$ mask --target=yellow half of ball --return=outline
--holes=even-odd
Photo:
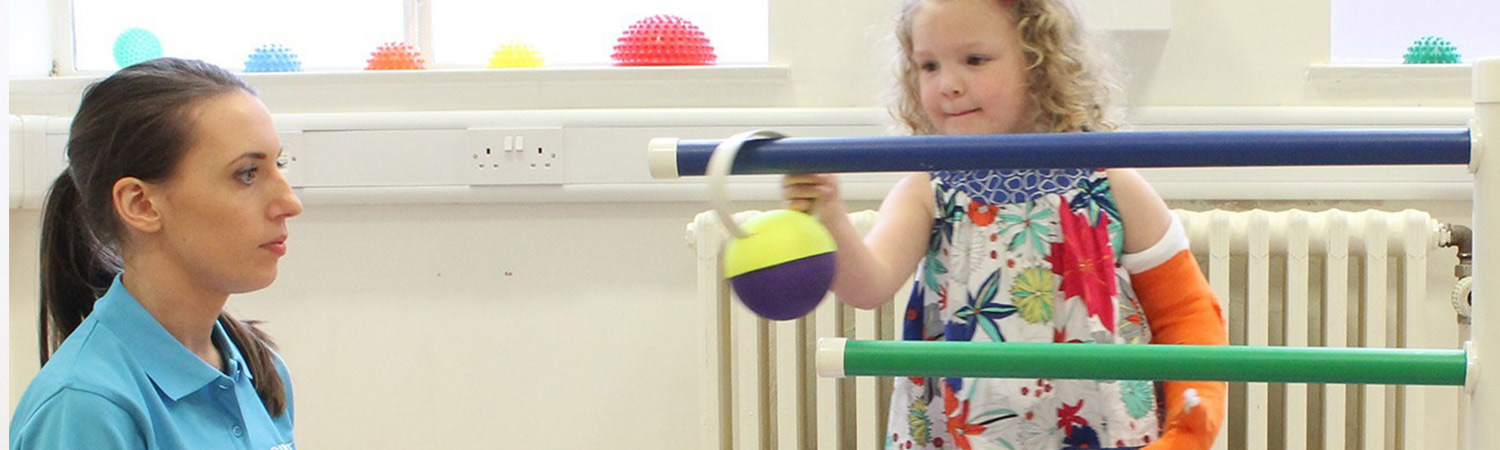
[[[806,213],[782,209],[759,214],[741,225],[748,237],[731,240],[726,247],[724,257],[724,277],[732,277],[795,260],[835,251],[836,245],[832,236],[820,222]]]

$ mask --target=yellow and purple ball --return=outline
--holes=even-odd
[[[740,225],[748,237],[733,240],[727,244],[724,255],[724,273],[742,303],[758,315],[773,320],[788,320],[804,316],[817,306],[829,290],[835,271],[835,242],[825,227],[808,214],[790,210],[777,210],[760,214]]]

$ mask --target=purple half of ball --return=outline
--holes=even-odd
[[[771,320],[790,320],[804,316],[817,307],[828,291],[835,273],[835,253],[829,252],[795,260],[745,273],[730,279],[731,284],[737,295],[746,306],[758,315]]]

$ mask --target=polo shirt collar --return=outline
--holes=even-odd
[[[140,303],[122,284],[122,274],[115,277],[109,290],[96,303],[91,316],[98,317],[99,322],[120,338],[148,376],[163,393],[175,402],[226,375],[196,356],[172,336]],[[240,373],[250,376],[239,351],[220,324],[216,320],[211,337],[226,359],[229,376],[237,378]]]

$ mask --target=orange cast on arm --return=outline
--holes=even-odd
[[[1199,345],[1228,345],[1228,336],[1220,305],[1187,245],[1180,223],[1174,223],[1172,229],[1155,250],[1178,250],[1164,262],[1131,275],[1132,284],[1139,298],[1153,334],[1152,344]],[[1227,383],[1208,381],[1165,381],[1163,390],[1166,406],[1166,421],[1160,439],[1145,448],[1151,450],[1197,450],[1211,448],[1225,417]]]

